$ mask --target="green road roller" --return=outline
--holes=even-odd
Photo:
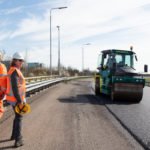
[[[143,93],[143,89],[145,85],[145,80],[141,74],[137,72],[135,68],[134,67],[134,62],[138,60],[137,59],[136,53],[132,51],[132,47],[130,50],[121,50],[115,49],[103,50],[99,56],[98,61],[98,68],[97,66],[98,71],[95,75],[95,94],[98,95],[103,94],[110,95],[110,96],[113,101],[116,100],[123,100],[121,99],[127,100],[138,103],[142,100]]]

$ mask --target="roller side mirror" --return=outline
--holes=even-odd
[[[97,67],[98,70],[102,70],[101,69],[100,65],[99,67]]]
[[[144,72],[148,72],[148,65],[144,65]]]
[[[136,54],[135,56],[135,60],[138,61]]]

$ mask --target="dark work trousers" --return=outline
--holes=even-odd
[[[22,120],[23,116],[19,114],[18,115],[15,111],[15,107],[13,105],[14,114],[15,112],[15,117],[13,123],[12,136],[16,141],[23,139],[22,138],[22,133],[21,135],[22,127]]]

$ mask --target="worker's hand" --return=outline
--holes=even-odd
[[[17,102],[16,105],[20,105],[20,106],[24,104],[24,102],[20,101],[22,102]]]

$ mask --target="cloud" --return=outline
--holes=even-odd
[[[38,62],[47,64],[49,58],[47,54],[49,53],[49,49],[48,48],[43,46],[39,47],[33,46],[34,47],[30,47],[30,49],[27,49],[27,51],[24,51],[24,56],[26,52],[27,52],[27,61],[30,62]]]
[[[57,16],[57,20],[63,25],[61,25],[64,30],[69,32],[64,32],[63,37],[65,37],[65,40],[69,42],[78,41],[81,39],[87,38],[88,37],[92,37],[96,36],[100,34],[107,34],[120,29],[131,28],[133,28],[137,26],[141,26],[143,23],[148,22],[148,18],[149,14],[146,14],[145,11],[140,9],[140,6],[144,6],[142,5],[146,3],[146,1],[140,2],[119,1],[115,0],[111,3],[110,1],[102,2],[103,1],[96,2],[96,0],[94,0],[93,4],[91,6],[91,2],[92,1],[88,0],[85,4],[84,1],[80,1],[76,0],[78,1],[73,1],[71,6],[62,14]],[[58,21],[54,23],[58,25]],[[63,17],[63,16],[67,16],[68,17]]]
[[[0,41],[6,40],[10,35],[12,33],[8,31],[1,31],[0,34]]]
[[[41,32],[48,28],[48,24],[47,21],[44,20],[33,15],[29,16],[31,17],[22,20],[18,26],[18,27],[11,36],[11,38],[13,38],[19,36],[27,35],[28,34],[33,33],[33,34],[37,32]]]
[[[1,4],[5,2],[5,0],[1,0],[0,3]]]
[[[91,1],[92,0],[87,0],[87,2],[76,0],[71,3],[69,7],[65,10],[60,10],[52,12],[52,19],[53,35],[55,38],[57,33],[55,27],[55,26],[59,24],[60,24],[61,28],[62,36],[65,37],[68,42],[74,41],[98,34],[101,33],[99,34],[107,33],[120,28],[131,27],[139,24],[141,19],[145,14],[140,15],[140,13],[136,14],[135,15],[136,8],[144,3],[137,2],[121,1],[115,0],[112,2],[108,2],[108,0],[102,2],[102,1],[96,4],[97,0]],[[32,41],[33,40],[40,40],[45,39],[43,40],[48,40],[49,30],[49,11],[47,11],[44,16],[45,17],[40,18],[39,16],[32,15],[28,18],[23,19],[18,26],[18,29],[13,33],[11,37],[22,36],[32,33],[33,35]],[[116,15],[117,17],[122,19],[113,21],[114,15],[117,19]],[[39,37],[35,36],[38,34],[35,32],[38,32]],[[115,9],[112,9],[114,5]],[[120,6],[118,7],[116,9],[116,6]],[[69,31],[70,32],[65,32],[65,31]],[[93,5],[90,4],[92,3]]]
[[[23,7],[19,6],[21,7],[17,7],[9,9],[2,9],[0,12],[1,15],[8,15],[20,12],[22,11]]]

